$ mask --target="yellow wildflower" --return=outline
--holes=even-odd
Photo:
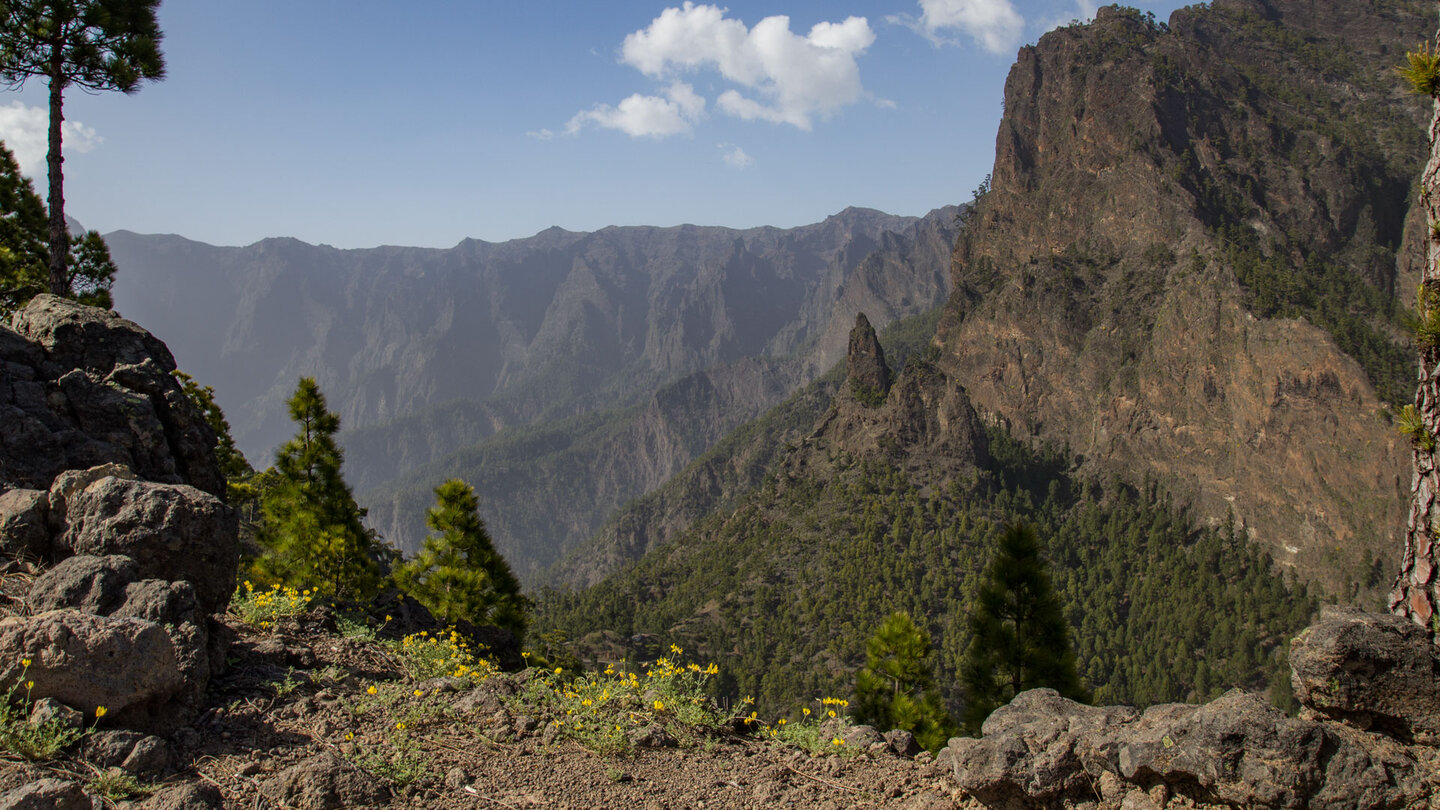
[[[106,713],[108,709],[104,706],[97,706],[95,710],[95,715],[96,719],[102,718]]]

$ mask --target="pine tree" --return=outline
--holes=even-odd
[[[930,662],[931,642],[929,634],[915,625],[908,613],[896,612],[887,619],[867,642],[867,665],[857,674],[855,715],[858,721],[884,729],[902,729],[911,732],[921,746],[933,752],[944,746],[954,731],[954,725],[936,690]]]
[[[977,734],[983,721],[993,710],[1013,699],[1020,691],[1049,686],[1070,699],[1088,700],[1077,675],[1075,658],[1059,600],[1054,593],[1034,528],[1019,520],[1006,526],[977,598],[970,622],[972,638],[961,673],[967,699],[965,722],[967,730]]]
[[[47,262],[47,214],[29,179],[22,175],[12,153],[0,143],[0,317],[21,308],[34,296],[49,291],[49,268]],[[66,266],[63,294],[85,304],[109,308],[112,304],[110,293],[116,270],[103,238],[96,231],[89,231],[79,239],[70,243],[71,256]]]
[[[71,259],[71,244],[64,213],[63,176],[63,95],[72,84],[88,91],[117,90],[129,94],[138,89],[142,81],[163,79],[165,66],[160,47],[162,35],[155,17],[160,0],[0,0],[0,79],[21,87],[30,77],[43,77],[48,81],[49,99],[48,155],[49,193],[48,202],[49,292],[64,296],[70,288],[67,268]]]
[[[451,624],[463,621],[478,625],[487,624],[504,628],[521,641],[527,622],[528,601],[521,593],[519,584],[505,560],[495,549],[478,512],[478,501],[473,489],[463,481],[452,478],[435,489],[437,504],[427,512],[427,525],[436,533],[427,537],[416,557],[398,567],[395,573],[396,583],[442,621]]]
[[[1440,49],[1432,50],[1427,43],[1407,55],[1408,64],[1399,70],[1414,92],[1432,97],[1429,159],[1420,179],[1420,199],[1427,216],[1426,254],[1419,286],[1415,339],[1418,353],[1418,383],[1413,403],[1405,406],[1398,416],[1399,428],[1410,436],[1412,448],[1412,490],[1402,560],[1388,601],[1391,612],[1408,617],[1433,635],[1440,618],[1440,529],[1440,503],[1435,496],[1440,489],[1440,448],[1436,448],[1440,427],[1440,314],[1440,136]]]
[[[299,433],[278,451],[275,467],[277,481],[264,492],[258,539],[264,554],[255,564],[259,576],[270,581],[312,589],[325,596],[359,600],[370,598],[378,591],[382,578],[378,557],[383,551],[361,522],[363,515],[341,473],[343,455],[334,438],[340,424],[339,416],[326,410],[325,398],[313,378],[302,378],[288,405],[290,417],[300,425]]]

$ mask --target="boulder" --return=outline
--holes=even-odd
[[[51,552],[51,539],[48,527],[48,493],[42,490],[24,489],[11,489],[0,494],[0,553],[12,558],[21,557],[37,560],[49,559]]]
[[[306,810],[322,810],[384,803],[389,799],[389,791],[383,784],[356,766],[332,753],[324,753],[306,759],[284,770],[261,785],[261,792],[265,797],[282,806]]]
[[[44,778],[23,785],[0,795],[0,810],[90,810],[103,807],[101,802],[86,795],[79,783],[55,778]]]
[[[133,559],[122,555],[97,556],[79,555],[64,560],[38,576],[31,584],[26,599],[32,612],[39,613],[68,608],[72,608],[97,615],[109,615],[126,600],[126,587],[139,578],[139,568]]]
[[[140,806],[144,810],[224,810],[224,799],[218,788],[203,782],[186,782],[164,788],[149,798]]]
[[[1292,687],[1298,701],[1315,715],[1394,735],[1407,741],[1417,738],[1435,740],[1440,733],[1440,652],[1422,629],[1403,617],[1387,614],[1369,614],[1352,607],[1334,606],[1323,608],[1319,621],[1300,634],[1291,644]]]
[[[151,710],[171,699],[184,686],[171,638],[159,624],[133,618],[108,618],[72,610],[58,610],[26,618],[12,617],[0,621],[0,684],[16,683],[23,676],[36,683],[30,693],[32,699],[52,697],[93,717],[97,707],[104,706],[109,713],[105,722],[123,724],[128,720],[147,721]],[[30,660],[29,669],[22,667],[23,660]]]
[[[236,513],[214,496],[193,487],[106,476],[64,496],[63,531],[55,543],[61,553],[95,555],[126,555],[137,563],[140,577],[191,583],[206,613],[223,612],[231,596],[238,564],[238,525]]]
[[[123,464],[148,480],[192,485],[223,498],[225,482],[214,460],[214,435],[200,412],[190,405],[173,373],[176,362],[164,344],[137,325],[109,311],[42,294],[13,316],[10,330],[0,326],[0,445],[7,449],[0,457],[0,486],[46,488],[59,472],[111,462]]]

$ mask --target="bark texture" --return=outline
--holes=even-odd
[[[1419,344],[1418,379],[1414,408],[1425,430],[1412,438],[1413,472],[1410,507],[1401,566],[1390,599],[1390,610],[1423,627],[1434,637],[1440,594],[1437,590],[1435,541],[1437,529],[1436,496],[1440,489],[1440,471],[1437,467],[1437,450],[1434,439],[1440,432],[1440,346],[1421,340]],[[1437,98],[1429,130],[1430,156],[1421,179],[1421,200],[1427,219],[1426,259],[1422,271],[1419,298],[1422,319],[1426,317],[1426,310],[1440,305],[1440,212],[1440,98]]]

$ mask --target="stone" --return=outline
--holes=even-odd
[[[866,750],[874,744],[885,744],[885,739],[873,726],[865,725],[857,725],[844,728],[839,735],[846,745],[855,750]]]
[[[139,578],[139,568],[133,559],[122,555],[95,556],[91,555],[77,555],[63,560],[37,577],[32,583],[27,594],[27,603],[35,613],[71,608],[99,615],[109,615],[125,601],[127,585]]]
[[[11,617],[0,621],[0,682],[11,683],[20,677],[22,658],[32,662],[24,676],[36,682],[31,694],[32,699],[53,697],[92,716],[99,705],[107,708],[107,723],[124,722],[127,713],[143,712],[145,704],[162,704],[179,691],[182,683],[171,638],[160,625],[136,618],[116,619],[69,610],[58,610],[30,617]]]
[[[900,729],[896,729],[885,732],[883,736],[891,751],[900,756],[907,757],[912,757],[920,751],[920,747],[912,732]]]
[[[1440,732],[1440,652],[1421,628],[1402,617],[1389,614],[1374,614],[1343,606],[1323,607],[1319,620],[1294,639],[1291,646],[1292,685],[1296,699],[1317,715],[1346,722],[1360,729],[1383,732],[1407,741],[1417,738],[1435,739]]]
[[[48,527],[48,513],[49,509],[48,492],[41,490],[16,488],[0,493],[0,553],[10,557],[21,557],[34,560],[48,560],[51,554],[51,537]]]
[[[29,725],[39,726],[49,723],[56,722],[65,727],[78,731],[83,730],[86,724],[87,719],[84,714],[53,698],[46,697],[33,701],[28,718]]]
[[[324,753],[306,759],[282,771],[261,785],[261,793],[275,803],[301,810],[330,810],[361,805],[379,804],[389,800],[390,792],[383,784],[351,763],[332,753]]]
[[[224,810],[224,799],[218,788],[210,784],[202,782],[188,782],[168,787],[153,795],[139,806],[144,810]]]
[[[678,746],[678,742],[661,724],[653,723],[647,726],[630,731],[627,736],[631,744],[639,748],[673,748]]]
[[[104,729],[95,731],[85,737],[82,749],[84,758],[93,765],[103,768],[118,767],[133,775],[149,777],[159,775],[168,768],[170,761],[170,749],[162,738],[133,731]]]
[[[55,778],[44,778],[23,785],[0,795],[0,810],[91,810],[102,806],[99,801],[86,795],[79,783]]]
[[[212,495],[190,486],[165,484],[106,476],[65,497],[64,530],[56,545],[69,554],[109,555],[122,554],[136,560],[141,578],[190,581],[206,613],[222,613],[232,593],[238,562],[238,521],[236,513]]]

